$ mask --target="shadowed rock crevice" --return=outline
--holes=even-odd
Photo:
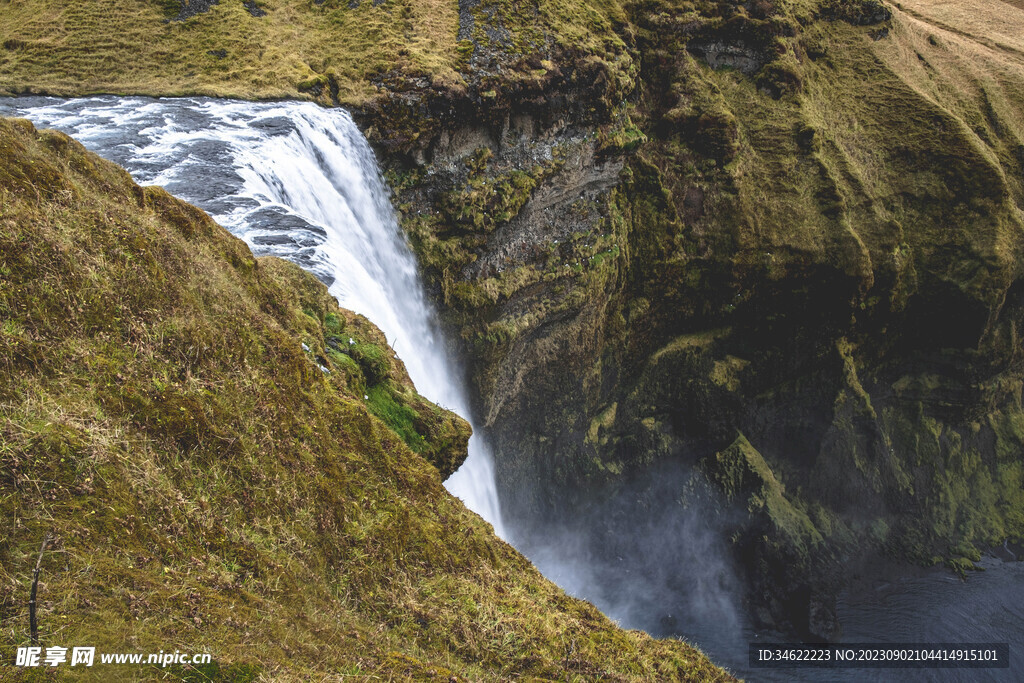
[[[177,13],[170,20],[180,22],[209,11],[214,5],[218,4],[219,0],[161,0],[161,3],[172,12],[177,5]]]

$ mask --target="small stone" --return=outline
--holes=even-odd
[[[257,18],[264,16],[267,14],[266,10],[259,6],[255,0],[248,0],[243,2],[243,5],[250,15]]]

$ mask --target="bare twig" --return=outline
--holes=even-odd
[[[41,563],[47,546],[51,539],[51,535],[48,533],[42,543],[33,574],[29,604],[29,609],[31,641],[34,645],[38,645],[38,624],[36,610],[36,600],[37,596],[38,580],[41,569]]]

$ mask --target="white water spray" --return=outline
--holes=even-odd
[[[141,183],[161,184],[174,194],[207,210],[218,222],[246,241],[257,254],[273,254],[296,261],[326,282],[342,306],[364,315],[381,328],[404,362],[420,394],[468,418],[470,412],[461,374],[448,356],[436,318],[419,281],[415,259],[401,233],[371,149],[345,110],[326,110],[310,103],[255,103],[194,98],[164,100],[100,97],[69,100],[42,98],[0,100],[0,114],[23,116],[40,125],[63,130],[96,152],[121,164]],[[490,451],[481,434],[470,439],[468,460],[446,483],[448,489],[494,526],[495,532],[504,537]]]

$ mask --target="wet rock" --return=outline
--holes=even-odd
[[[826,642],[839,642],[842,635],[842,628],[837,615],[835,596],[811,598],[808,608],[808,632],[814,638]]]
[[[704,59],[711,67],[716,69],[726,67],[735,69],[747,75],[752,75],[761,69],[766,62],[765,56],[758,50],[743,43],[730,44],[723,41],[717,41],[708,43],[696,42],[689,47],[690,51]]]
[[[178,0],[181,8],[178,14],[171,19],[171,21],[184,21],[192,17],[209,11],[214,5],[218,3],[218,0]]]
[[[267,14],[266,10],[261,7],[256,0],[244,0],[243,5],[252,17],[261,17]]]
[[[873,25],[888,21],[892,18],[892,12],[879,0],[830,0],[824,3],[819,11],[822,17],[830,21],[842,21],[859,26]]]

